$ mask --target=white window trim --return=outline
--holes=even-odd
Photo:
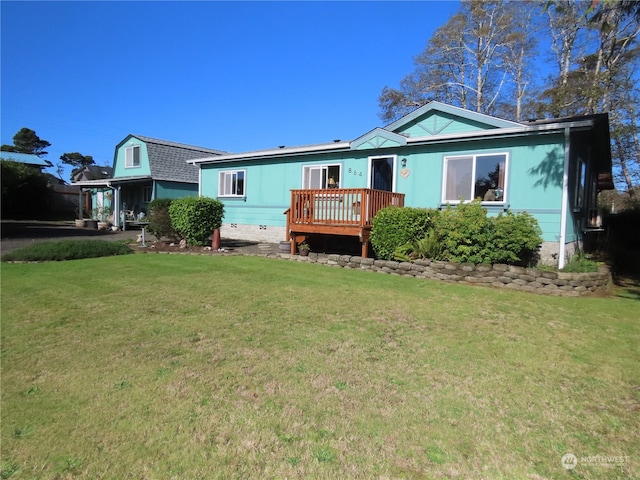
[[[143,188],[143,201],[144,203],[148,203],[152,201],[153,199],[153,187],[152,185],[148,185]]]
[[[477,157],[504,155],[505,159],[504,186],[504,190],[502,200],[498,201],[486,201],[482,200],[481,203],[487,205],[501,205],[509,203],[508,202],[509,183],[508,185],[510,162],[510,156],[509,152],[500,151],[496,152],[469,153],[454,155],[448,155],[443,158],[443,172],[441,190],[441,204],[459,204],[461,200],[450,200],[446,199],[446,190],[448,170],[448,161],[458,159],[470,157],[472,158],[472,181],[471,188],[474,188],[476,171],[476,161]],[[463,201],[463,203],[473,201],[473,199]]]
[[[234,170],[226,170],[218,172],[218,197],[227,198],[245,198],[247,190],[247,176],[246,169],[236,169]],[[223,176],[237,174],[241,172],[243,173],[243,194],[222,194],[223,186]]]
[[[393,162],[392,183],[392,193],[397,191],[397,155],[379,155],[377,156],[368,157],[367,185],[367,188],[371,189],[372,187],[371,177],[372,171],[372,166],[373,160],[388,158],[392,158]]]
[[[125,152],[125,168],[140,168],[141,164],[141,145],[131,145],[126,147]],[[134,153],[135,149],[138,149],[138,165],[133,164],[134,158],[135,157]],[[131,152],[130,156],[131,164],[128,163],[129,156],[129,152]]]
[[[327,169],[327,172],[329,167],[339,167],[340,171],[340,176],[337,180],[338,185],[341,189],[343,184],[342,182],[344,173],[344,168],[342,163],[324,163],[322,164],[310,164],[302,165],[302,169],[301,188],[304,189],[312,189],[312,188],[305,186],[305,171],[308,169]],[[320,189],[323,187],[319,187]]]

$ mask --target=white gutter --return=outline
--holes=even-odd
[[[271,149],[237,154],[222,155],[211,157],[196,159],[186,160],[186,163],[196,165],[204,163],[219,163],[227,161],[260,159],[263,158],[287,156],[306,153],[318,153],[343,150],[348,151],[351,142],[333,142],[335,143],[296,147]]]
[[[561,269],[565,266],[566,260],[566,229],[568,213],[568,186],[570,150],[570,128],[566,127],[564,134],[565,141],[564,154],[564,166],[562,188],[562,196],[560,228],[559,249],[558,268]]]
[[[534,125],[527,125],[519,127],[505,128],[499,128],[470,132],[433,136],[407,137],[407,146],[421,144],[435,144],[456,141],[474,140],[508,136],[521,136],[535,134],[548,134],[560,132],[567,128],[573,129],[593,127],[593,120],[578,120],[580,121]],[[279,148],[202,158],[187,160],[186,163],[196,165],[211,163],[221,163],[245,160],[259,160],[311,153],[322,153],[342,151],[351,151],[351,142],[335,142],[331,143],[285,148]]]

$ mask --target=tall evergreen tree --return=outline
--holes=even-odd
[[[25,127],[24,127],[14,135],[13,139],[14,145],[2,145],[1,149],[4,151],[10,151],[19,153],[34,154],[38,156],[42,156],[48,153],[44,149],[52,145],[47,141],[39,138],[35,131]]]

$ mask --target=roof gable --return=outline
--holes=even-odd
[[[198,169],[192,165],[187,164],[187,160],[222,155],[223,151],[172,142],[139,135],[128,135],[116,148],[116,159],[117,157],[117,150],[133,138],[137,139],[145,144],[146,147],[151,178],[155,180],[162,180],[189,183],[198,183]]]
[[[356,139],[350,143],[350,150],[356,150],[373,149],[403,146],[406,145],[407,141],[406,137],[386,130],[381,128],[375,128],[375,129]]]
[[[385,127],[386,130],[412,137],[420,137],[472,132],[500,128],[522,127],[522,124],[501,119],[487,115],[433,101],[432,101]]]

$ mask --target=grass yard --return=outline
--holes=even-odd
[[[86,479],[381,478],[592,479],[639,478],[640,469],[640,299],[630,291],[610,298],[546,297],[505,290],[451,284],[262,258],[145,254],[51,263],[2,265],[1,452],[2,479]],[[563,467],[561,457],[573,453],[578,461],[573,471]]]

